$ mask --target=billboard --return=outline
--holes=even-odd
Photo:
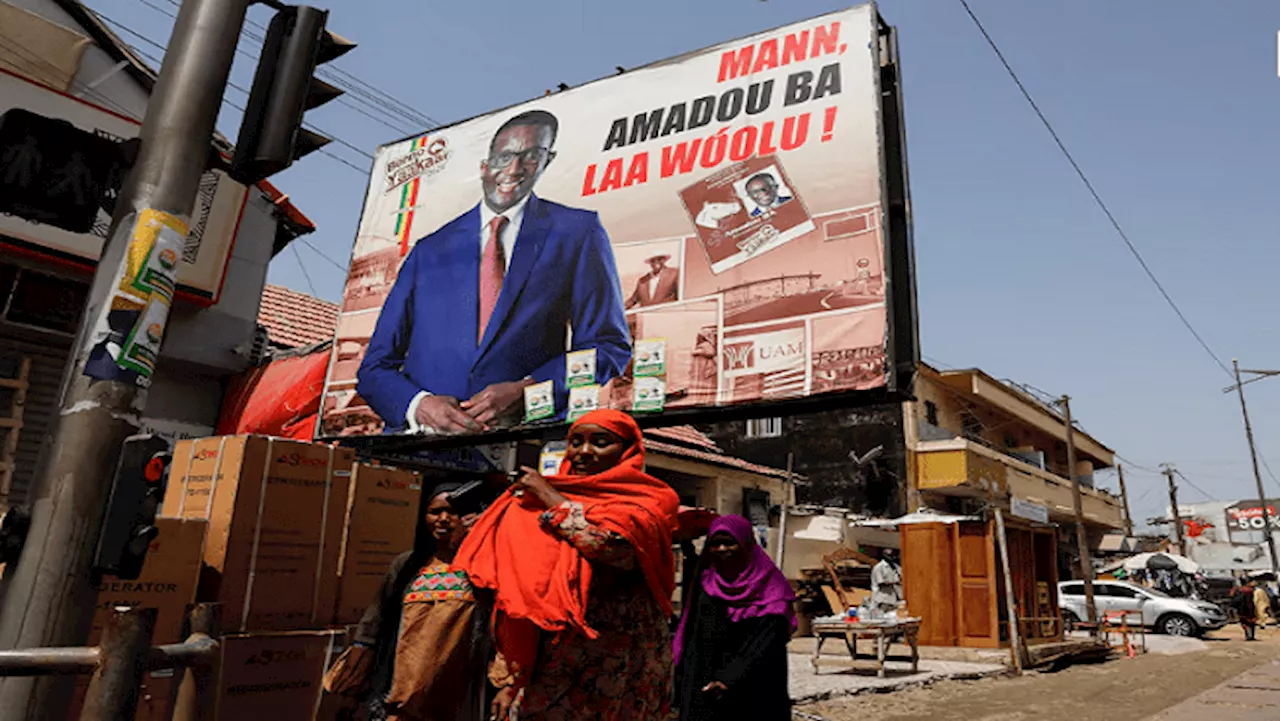
[[[1272,533],[1280,531],[1280,518],[1275,500],[1268,499],[1265,517],[1262,506],[1257,500],[1243,500],[1229,506],[1224,510],[1229,542],[1240,544],[1250,544],[1259,543],[1266,539],[1263,533],[1269,522]]]
[[[891,42],[872,5],[865,5],[694,52],[383,146],[377,151],[342,303],[318,432],[323,437],[403,433],[471,434],[524,425],[564,422],[600,406],[653,415],[889,388],[900,348],[914,349],[914,300],[896,92],[881,92],[886,69],[894,67]]]

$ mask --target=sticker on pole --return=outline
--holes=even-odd
[[[154,372],[174,295],[177,269],[188,227],[186,222],[174,215],[146,208],[139,213],[134,224],[123,223],[117,233],[129,233],[128,246],[116,275],[113,291],[101,309],[92,331],[93,345],[85,365],[84,375],[101,380],[128,382],[147,388]]]

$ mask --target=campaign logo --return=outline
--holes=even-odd
[[[413,149],[403,156],[389,159],[387,166],[385,181],[386,192],[390,192],[415,178],[433,175],[443,170],[452,155],[445,138],[437,138],[433,140],[427,138],[420,144],[415,141]]]
[[[306,659],[306,653],[296,650],[284,650],[264,649],[246,659],[245,665],[270,665],[279,662],[302,661]]]
[[[311,467],[324,466],[328,463],[327,459],[321,458],[314,458],[303,456],[297,453],[290,453],[282,455],[277,458],[277,462],[292,466],[307,466]]]

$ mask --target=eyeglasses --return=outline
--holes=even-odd
[[[511,164],[513,160],[519,159],[520,164],[526,166],[536,166],[546,158],[552,155],[550,149],[542,147],[536,147],[518,152],[506,151],[490,156],[489,161],[490,165],[502,168]]]

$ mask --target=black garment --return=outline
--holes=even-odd
[[[681,659],[677,659],[676,680],[676,699],[680,721],[789,721],[791,717],[791,702],[788,691],[787,645],[791,631],[788,619],[778,614],[733,623],[728,620],[726,603],[709,596],[695,583]],[[700,690],[713,681],[721,681],[729,690],[718,697]]]

